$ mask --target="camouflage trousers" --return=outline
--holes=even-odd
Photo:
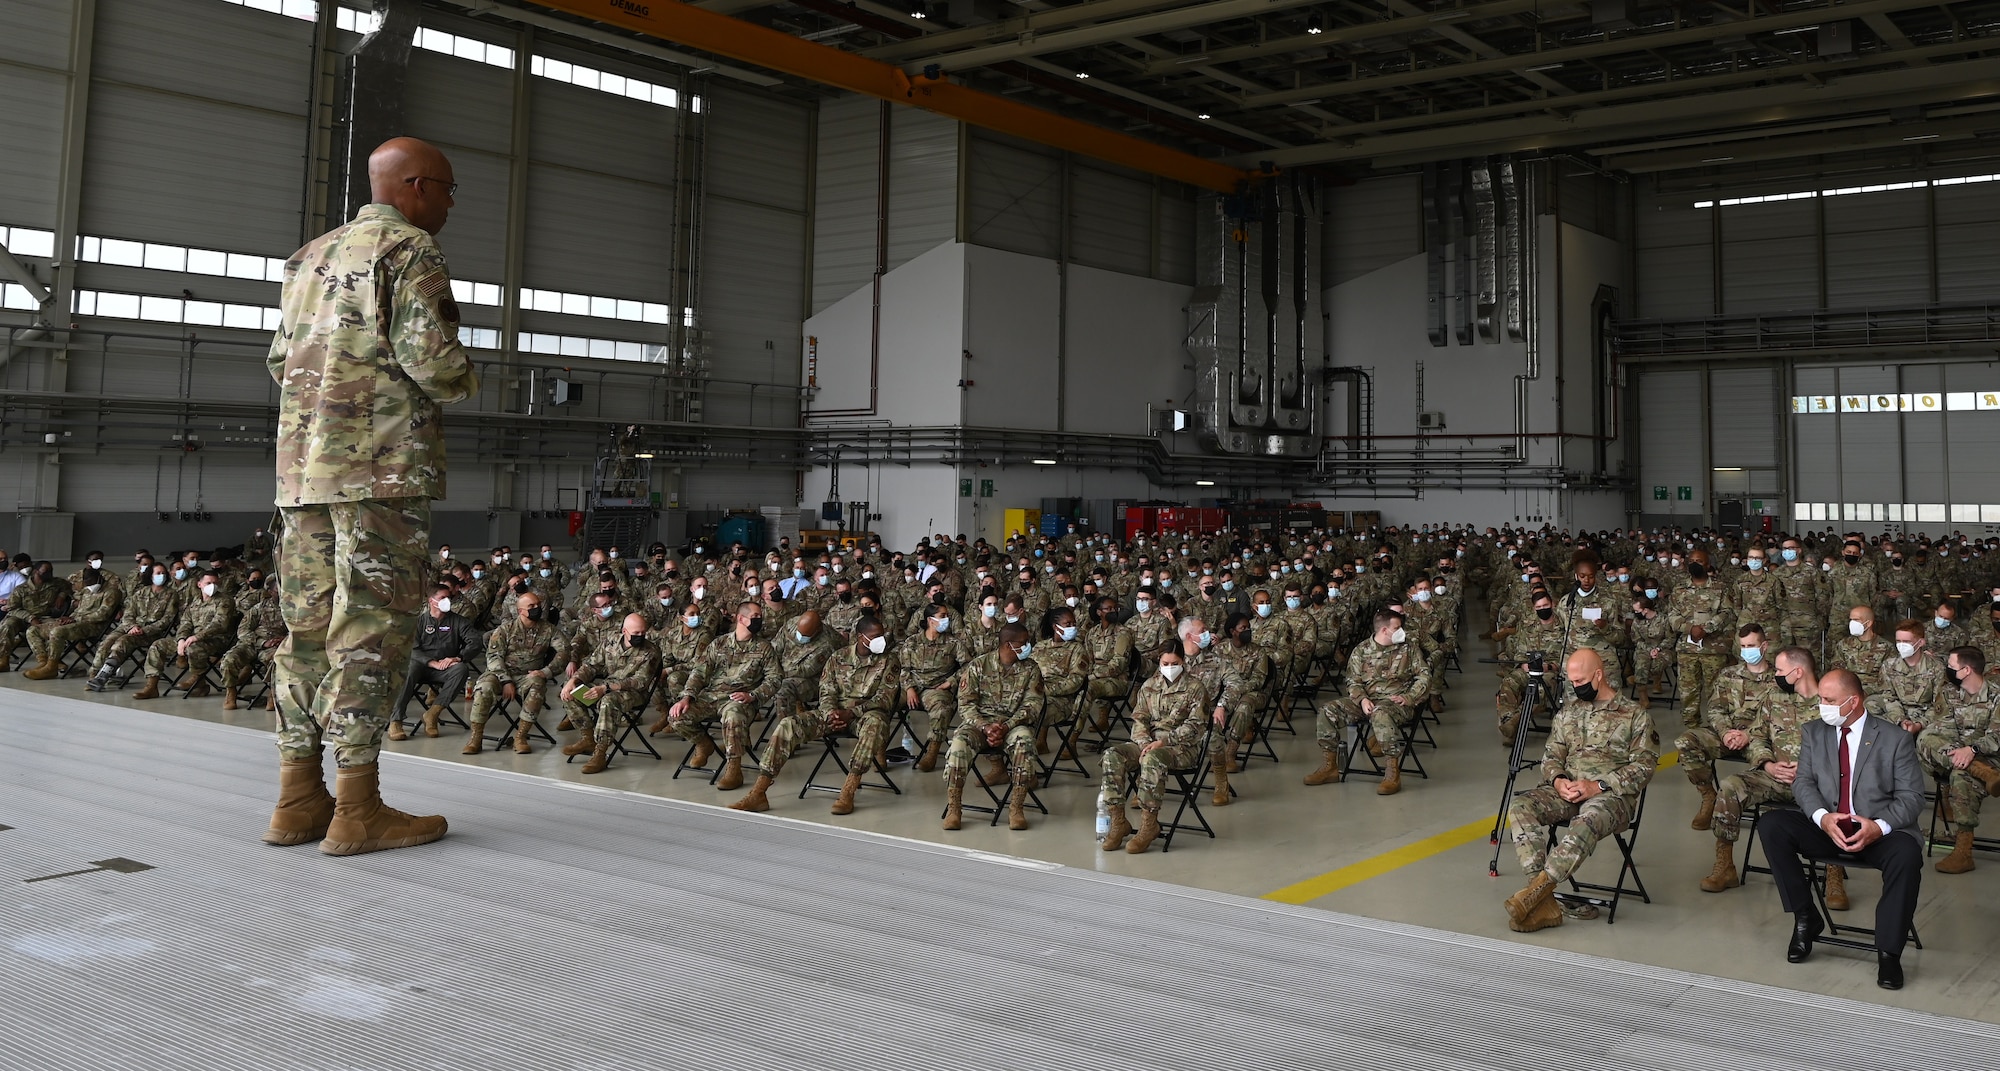
[[[290,632],[274,658],[279,750],[285,759],[312,759],[330,742],[340,768],[375,764],[394,700],[401,690],[424,601],[422,577],[429,540],[430,500],[414,497],[284,507],[277,566],[282,612]]]
[[[1704,725],[1689,729],[1676,739],[1675,746],[1679,752],[1679,762],[1690,782],[1699,789],[1716,784],[1715,766],[1720,759],[1744,760],[1744,751],[1726,749],[1719,734]]]
[[[188,643],[185,656],[189,681],[199,680],[227,649],[223,641],[198,641]],[[145,661],[145,671],[148,676],[165,676],[169,668],[175,665],[180,657],[179,640],[172,636],[166,636],[155,641],[148,649]]]
[[[134,653],[144,650],[160,637],[158,633],[146,632],[136,636],[130,634],[129,628],[118,627],[104,637],[99,644],[92,661],[93,672],[117,666]]]
[[[1981,803],[1986,797],[1985,784],[1966,771],[1954,768],[1946,752],[1965,746],[1952,736],[1928,730],[1919,735],[1916,747],[1920,761],[1939,782],[1942,793],[1941,801],[1950,815],[1950,824],[1954,832],[1973,832],[1978,828]],[[1975,753],[1975,761],[1995,762],[1995,756]]]
[[[641,713],[644,694],[637,691],[607,691],[595,701],[587,703],[578,698],[604,682],[600,681],[574,690],[570,699],[563,701],[572,723],[580,727],[590,726],[592,736],[599,745],[607,745],[617,740],[632,719]]]
[[[774,692],[773,710],[788,713],[814,710],[819,704],[819,681],[817,675],[809,677],[796,679],[781,679]]]
[[[11,659],[13,652],[36,627],[26,613],[18,611],[6,613],[4,620],[0,620],[0,658]]]
[[[981,751],[987,747],[986,723],[975,719],[968,719],[960,724],[954,732],[947,751],[944,771],[947,785],[962,785],[966,775]],[[1032,777],[1037,766],[1035,754],[1035,731],[1032,725],[1023,724],[1009,728],[1000,746],[1017,781]]]
[[[59,658],[66,653],[72,643],[95,637],[104,626],[78,622],[62,625],[47,621],[32,628],[27,635],[30,649],[39,661],[51,661]]]
[[[505,686],[513,684],[523,717],[532,723],[545,705],[548,676],[540,672],[530,672],[515,677],[488,669],[475,681],[470,720],[475,728],[489,720],[492,710],[504,693]]]
[[[1773,649],[1789,646],[1799,646],[1811,651],[1817,660],[1821,655],[1820,645],[1824,631],[1824,623],[1817,611],[1787,611],[1782,614],[1773,637]]]
[[[1683,653],[1678,656],[1680,710],[1685,727],[1692,729],[1705,724],[1708,700],[1715,682],[1726,665],[1726,658],[1721,654]]]
[[[1635,800],[1613,793],[1603,793],[1580,804],[1565,801],[1553,786],[1541,786],[1517,794],[1509,807],[1509,817],[1518,858],[1526,875],[1545,872],[1558,883],[1569,878],[1592,853],[1601,840],[1628,827],[1635,809]],[[1553,825],[1568,820],[1565,833],[1555,845],[1548,845]]]
[[[663,715],[671,706],[691,675],[691,667],[684,665],[674,665],[663,668],[660,684],[654,690],[654,700],[653,707]]]
[[[1219,753],[1225,748],[1232,752],[1253,735],[1256,723],[1268,702],[1265,693],[1250,693],[1233,701],[1224,698],[1225,714],[1222,724],[1211,727],[1211,749]],[[1219,727],[1220,735],[1214,735]]]
[[[947,744],[953,729],[957,722],[956,688],[927,688],[919,690],[921,709],[929,716],[929,730],[927,739],[938,744],[942,748]]]
[[[762,759],[762,767],[766,775],[775,778],[799,746],[824,739],[830,732],[830,711],[803,711],[778,719]],[[857,737],[848,766],[850,775],[865,775],[874,768],[877,755],[882,751],[891,721],[887,712],[860,711],[846,728]]]
[[[1345,725],[1366,725],[1386,756],[1399,757],[1405,749],[1403,730],[1417,717],[1415,706],[1379,700],[1374,703],[1372,714],[1364,713],[1358,701],[1343,697],[1326,705],[1319,718],[1317,737],[1322,750],[1338,751],[1343,743]]]
[[[1110,708],[1115,701],[1128,695],[1131,689],[1130,680],[1124,677],[1091,678],[1085,690],[1085,707],[1087,716],[1095,723],[1108,720]]]
[[[273,663],[276,649],[254,642],[240,642],[233,645],[222,657],[219,664],[220,673],[225,687],[242,687],[249,679],[253,666],[262,665],[268,669]]]
[[[669,729],[693,743],[708,735],[707,726],[720,719],[723,730],[723,744],[726,754],[741,755],[748,746],[748,728],[758,717],[757,703],[737,703],[725,693],[719,696],[692,696],[680,718],[669,720]]]
[[[1734,843],[1739,839],[1742,814],[1747,807],[1758,804],[1793,801],[1791,786],[1780,782],[1763,770],[1747,770],[1723,779],[1717,791],[1717,799],[1711,827],[1717,839],[1727,843]]]
[[[1142,745],[1129,741],[1115,745],[1102,753],[1100,797],[1110,808],[1123,808],[1127,799],[1126,786],[1136,769],[1137,779],[1133,794],[1141,808],[1157,808],[1163,799],[1165,783],[1171,770],[1189,768],[1197,759],[1197,750],[1192,747],[1161,746],[1142,756]]]
[[[1652,648],[1642,647],[1633,651],[1633,665],[1635,682],[1643,692],[1653,682],[1665,682],[1673,665],[1671,647],[1660,648],[1658,654],[1654,654]]]

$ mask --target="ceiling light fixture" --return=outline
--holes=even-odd
[[[1771,31],[1774,36],[1796,34],[1816,31],[1820,29],[1819,23],[1813,25],[1785,28]]]
[[[1210,113],[1203,112],[1197,114],[1197,119],[1206,121],[1212,118]]]
[[[1306,30],[1309,35],[1321,35],[1324,31],[1324,22],[1321,16],[1315,15],[1309,19]]]
[[[1211,487],[1215,486],[1215,481],[1211,480],[1197,480],[1193,482],[1195,486],[1204,487]]]
[[[1087,79],[1091,77],[1088,72],[1080,71],[1076,73],[1075,77],[1079,79]]]
[[[923,19],[927,18],[927,13],[923,5],[916,5],[909,11],[909,16],[914,19]]]
[[[1560,68],[1565,65],[1564,61],[1556,61],[1522,68],[1526,72],[1539,72],[1552,70]]]
[[[1056,465],[1058,462],[1054,459],[1040,458],[1034,458],[1031,463],[1036,465],[1049,466]]]

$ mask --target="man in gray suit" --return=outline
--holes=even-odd
[[[1820,723],[1805,725],[1793,791],[1800,810],[1767,813],[1759,827],[1784,907],[1796,916],[1787,957],[1793,964],[1806,959],[1824,924],[1810,897],[1802,859],[1838,862],[1851,855],[1883,874],[1883,892],[1876,913],[1875,938],[1878,955],[1878,986],[1899,990],[1904,982],[1900,958],[1914,914],[1923,862],[1918,838],[1912,831],[1920,816],[1925,790],[1912,736],[1895,723],[1867,716],[1860,682],[1851,671],[1836,669],[1820,679]]]

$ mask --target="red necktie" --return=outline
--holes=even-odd
[[[1842,814],[1852,814],[1852,809],[1850,779],[1851,775],[1851,760],[1848,746],[1849,728],[1843,727],[1840,732],[1839,748],[1840,808]]]

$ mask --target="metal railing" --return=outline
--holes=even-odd
[[[1622,321],[1616,325],[1615,351],[1621,360],[1687,359],[1760,353],[1841,354],[1867,351],[1956,353],[1970,346],[1990,349],[2000,342],[2000,304],[1961,303],[1895,308],[1808,311],[1665,320]]]

